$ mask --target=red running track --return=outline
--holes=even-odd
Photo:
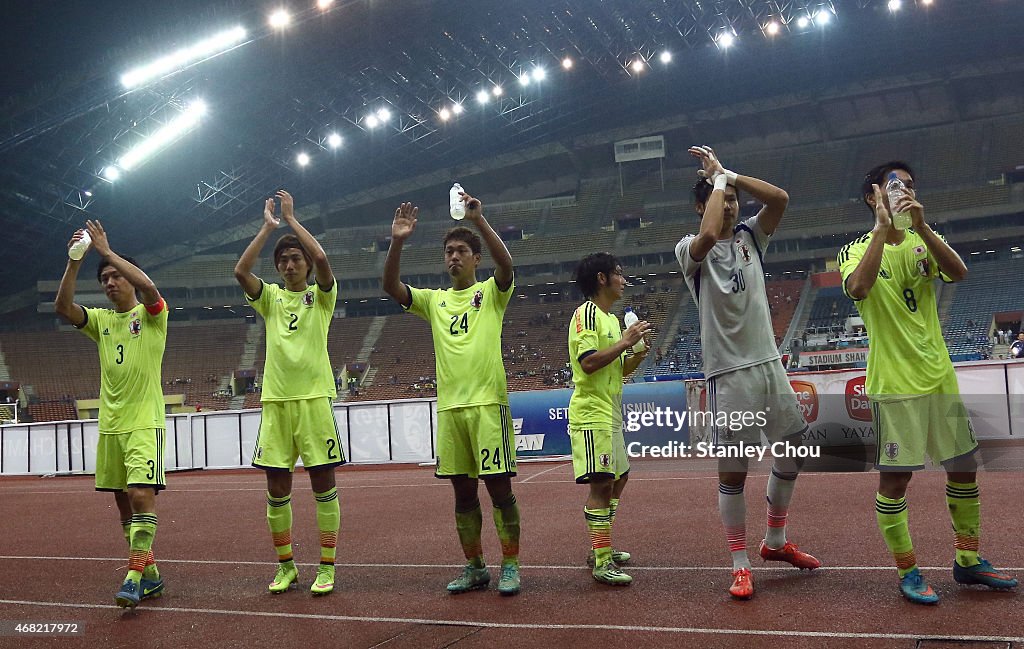
[[[504,599],[493,589],[450,597],[443,587],[460,570],[461,556],[453,526],[451,489],[425,468],[338,470],[342,509],[337,590],[329,597],[313,598],[307,591],[318,557],[314,504],[305,474],[296,475],[293,539],[303,587],[276,597],[265,591],[275,568],[266,522],[263,477],[257,472],[202,472],[170,475],[170,489],[159,496],[160,525],[155,548],[168,593],[130,613],[112,605],[127,557],[112,497],[92,491],[91,478],[0,479],[0,516],[6,523],[0,563],[0,620],[84,622],[85,635],[75,638],[36,638],[31,646],[170,647],[282,647],[308,644],[335,647],[591,647],[606,644],[643,647],[770,647],[915,648],[919,639],[1003,640],[1024,643],[1024,611],[1020,595],[958,587],[951,578],[952,541],[941,472],[917,474],[909,492],[911,527],[919,560],[942,602],[934,608],[912,605],[899,598],[894,567],[874,524],[875,474],[806,474],[801,476],[790,511],[789,537],[823,560],[824,568],[812,573],[754,563],[757,595],[746,603],[729,599],[728,553],[717,514],[717,484],[713,473],[692,461],[636,461],[614,530],[615,546],[634,552],[633,587],[614,589],[594,583],[583,563],[588,545],[581,511],[586,489],[574,484],[567,464],[522,464],[516,490],[523,517],[523,593]],[[1024,474],[1010,471],[982,473],[983,555],[1024,577],[1024,546],[1020,543]],[[752,556],[765,527],[764,476],[751,474],[747,487],[748,541]],[[500,547],[485,514],[485,553],[496,564]],[[22,638],[0,637],[0,647],[27,647]],[[958,646],[934,642],[924,647]]]

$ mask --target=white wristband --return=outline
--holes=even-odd
[[[737,178],[737,174],[736,173],[726,169],[723,174],[727,177],[728,184],[735,186]]]
[[[727,174],[723,173],[719,173],[714,179],[713,186],[715,190],[719,190],[724,191],[728,184],[728,179]]]

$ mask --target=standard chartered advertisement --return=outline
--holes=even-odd
[[[660,413],[687,413],[683,383],[673,382],[628,384],[624,386],[622,404],[625,440],[627,444],[634,441],[646,445],[658,445],[673,442],[688,442],[689,428],[683,416],[672,420]],[[510,392],[509,397],[515,432],[517,455],[521,457],[531,457],[572,454],[568,432],[569,421],[568,410],[572,389],[522,392]]]

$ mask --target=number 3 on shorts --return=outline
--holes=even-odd
[[[491,467],[497,469],[501,469],[501,461],[499,448],[495,447],[492,453],[488,448],[481,449],[481,454],[482,458],[481,463],[481,470],[485,472],[488,468],[488,461],[491,461]]]

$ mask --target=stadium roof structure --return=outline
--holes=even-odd
[[[335,1],[322,10],[314,0],[291,1],[292,23],[285,29],[272,28],[252,2],[108,3],[107,23],[86,30],[55,29],[58,20],[89,22],[81,13],[99,9],[69,0],[50,2],[43,25],[4,48],[5,64],[20,81],[0,109],[0,190],[0,223],[17,260],[0,266],[1,295],[28,288],[40,277],[59,277],[66,240],[88,217],[104,220],[117,247],[133,253],[175,243],[186,248],[205,234],[259,221],[260,202],[280,187],[290,188],[301,204],[323,202],[432,171],[462,169],[476,161],[547,143],[561,143],[571,153],[575,137],[686,111],[761,100],[785,93],[825,93],[840,83],[884,84],[887,78],[1018,57],[1024,17],[1022,4],[987,0],[905,0],[905,9],[895,13],[886,0],[477,0],[459,3],[423,0]],[[246,38],[225,52],[129,90],[119,78],[128,68],[235,24],[247,28]],[[103,172],[198,98],[209,107],[199,126],[150,160],[112,183]],[[37,62],[28,53],[49,52],[35,87],[23,83]],[[297,162],[299,152],[310,156],[307,166]],[[1021,84],[1019,73],[1006,82]]]

